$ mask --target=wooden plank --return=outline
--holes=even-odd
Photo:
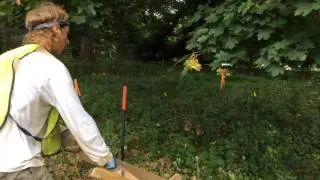
[[[105,168],[97,167],[96,168],[95,167],[91,173],[90,173],[89,177],[102,180],[112,179],[113,180],[128,180],[122,176],[122,174],[117,173],[119,172],[114,172],[106,170]]]
[[[180,174],[177,173],[168,180],[183,180],[183,176]]]
[[[119,166],[123,168],[123,177],[127,178],[129,180],[166,180],[166,179],[159,176],[158,176],[146,171],[146,170],[139,168],[136,167],[127,163],[123,162],[119,160],[117,161],[119,165]]]
[[[112,171],[99,167],[94,168],[89,177],[95,178],[103,180],[107,180],[111,179],[116,180],[166,180],[166,179],[159,176],[155,175],[140,168],[138,168],[122,161],[118,160],[117,162],[118,164],[117,168],[118,170],[117,171],[121,170],[122,173]]]
[[[89,176],[90,177],[105,180],[113,179],[116,180],[166,180],[166,179],[148,172],[145,170],[134,166],[120,160],[117,160],[117,170],[115,171],[110,171],[104,168],[100,167],[95,167]],[[82,152],[81,151],[78,155],[80,160],[83,160],[91,164],[95,164]],[[122,174],[122,176],[120,175],[118,174]],[[121,173],[118,172],[122,171],[121,172]]]

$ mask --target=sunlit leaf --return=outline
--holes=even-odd
[[[263,29],[265,30],[259,30],[257,36],[259,41],[260,40],[268,40],[273,32],[275,31],[271,30],[267,30]]]
[[[71,21],[77,24],[82,24],[86,22],[86,17],[83,15],[79,15],[81,16],[72,16],[70,21]]]
[[[284,68],[283,68],[280,66],[275,65],[271,65],[265,70],[268,72],[274,77],[279,76],[283,74],[284,74]]]
[[[295,4],[296,8],[296,9],[294,13],[295,16],[299,16],[300,15],[305,16],[312,12],[314,8],[313,5],[313,3],[311,2],[299,2]]]

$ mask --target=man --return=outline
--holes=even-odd
[[[69,17],[64,9],[50,2],[46,2],[28,12],[25,20],[25,24],[29,31],[24,38],[24,46],[1,56],[2,59],[15,57],[17,59],[12,60],[14,70],[12,77],[10,76],[11,68],[4,68],[0,74],[0,109],[6,107],[2,105],[8,103],[8,107],[6,111],[1,111],[3,119],[0,123],[0,180],[22,179],[43,180],[53,179],[51,175],[45,166],[42,156],[43,144],[43,138],[47,133],[50,123],[47,119],[53,107],[58,111],[65,124],[73,135],[83,152],[97,165],[112,169],[116,167],[116,163],[109,148],[105,143],[92,117],[84,110],[76,93],[69,72],[62,62],[61,62],[52,55],[58,55],[62,53],[68,43],[69,26],[67,22]],[[6,83],[11,83],[10,77],[13,85],[8,87]],[[5,91],[5,87],[11,88]],[[5,98],[9,100],[4,102]]]

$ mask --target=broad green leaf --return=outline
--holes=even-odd
[[[270,23],[271,19],[270,17],[267,17],[263,19],[259,18],[257,18],[253,20],[253,23],[258,25],[263,26],[269,23]]]
[[[203,28],[202,27],[198,28],[195,32],[194,37],[198,37],[204,34],[207,34],[209,30],[208,28]]]
[[[229,13],[224,13],[223,18],[224,16],[223,21],[226,22],[233,20],[233,18],[235,14],[231,12],[227,12]]]
[[[253,63],[257,65],[257,67],[261,68],[265,68],[269,66],[270,64],[270,60],[263,57],[261,57],[257,59],[258,60]]]
[[[78,16],[72,16],[70,21],[75,23],[76,24],[82,24],[86,23],[86,17],[84,15],[80,15]]]
[[[239,24],[234,24],[236,25],[230,25],[232,26],[228,29],[234,33],[232,34],[238,34],[242,31],[244,30],[243,26]]]
[[[241,13],[242,15],[246,14],[249,10],[251,8],[256,4],[251,1],[253,0],[248,0],[243,2],[242,2],[238,9],[238,13]]]
[[[189,41],[186,47],[187,50],[201,50],[202,46],[198,43],[195,41]]]
[[[259,41],[262,40],[268,40],[273,32],[275,31],[273,30],[259,30],[257,36]]]
[[[180,76],[182,77],[186,76],[188,72],[188,68],[187,67],[183,67],[185,68],[181,71]]]
[[[94,20],[96,21],[93,21],[90,25],[95,29],[96,29],[102,26],[102,21]]]
[[[294,61],[305,61],[307,57],[307,53],[305,51],[301,51],[293,49],[289,49],[291,50],[287,50],[284,54],[289,60]]]
[[[227,62],[233,58],[233,55],[223,51],[221,51],[215,55],[215,57],[216,61],[221,62]]]
[[[224,159],[222,157],[215,155],[217,156],[213,156],[212,158],[213,164],[217,165],[218,166],[223,166],[225,163]]]
[[[215,53],[217,52],[217,49],[213,46],[208,48],[207,47],[208,52]]]
[[[248,59],[247,55],[247,51],[245,50],[241,50],[237,51],[235,54],[234,52],[234,57],[236,57],[237,59],[234,58],[233,61],[230,62],[236,63],[237,60],[247,60]]]
[[[267,58],[270,59],[271,59],[278,62],[280,61],[279,51],[278,51],[272,46],[270,46],[267,51]]]
[[[96,14],[96,12],[92,4],[88,6],[88,10],[90,14],[90,15],[95,16]]]
[[[313,43],[310,39],[306,39],[306,38],[302,40],[297,44],[297,48],[300,49],[306,50],[310,49],[314,49],[315,47],[314,41]]]
[[[276,50],[285,49],[292,43],[288,43],[290,42],[285,39],[281,41],[275,43],[274,46]]]
[[[215,23],[219,20],[219,16],[216,14],[213,14],[209,15],[209,16],[205,18],[205,21],[208,23]]]
[[[281,28],[286,24],[289,22],[285,19],[281,18],[278,18],[274,20],[267,25],[273,28]]]
[[[213,34],[215,38],[216,37],[217,37],[223,34],[225,30],[225,29],[221,24],[220,26],[214,27],[209,31],[209,34]]]
[[[300,15],[305,16],[311,13],[313,10],[314,9],[313,4],[312,2],[299,2],[295,4],[296,9],[294,13],[295,16],[299,16]]]
[[[313,3],[313,9],[315,10],[319,10],[320,8],[320,1],[317,1]]]
[[[208,35],[204,35],[200,36],[197,40],[197,42],[201,43],[201,44],[205,43],[208,39]]]
[[[80,14],[85,10],[80,6],[77,8],[77,13]]]
[[[214,61],[213,60],[210,64],[211,70],[212,71],[217,70],[215,69],[219,68],[220,64],[220,62]]]
[[[199,21],[202,17],[201,13],[202,12],[198,11],[187,21],[186,26],[187,27],[188,27]]]
[[[236,38],[230,37],[228,37],[225,43],[225,48],[229,49],[233,49],[239,42]]]
[[[284,74],[284,68],[278,65],[277,65],[271,64],[273,65],[268,66],[266,70],[268,72],[274,77],[279,76]]]
[[[256,10],[255,8],[256,13],[260,15],[264,13],[268,8],[269,7],[265,4],[256,4]]]

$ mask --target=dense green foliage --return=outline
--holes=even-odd
[[[319,39],[320,35],[319,22],[319,15],[320,3],[316,1],[301,0],[297,1],[288,0],[284,1],[278,0],[267,0],[263,1],[257,0],[227,0],[214,7],[206,6],[200,6],[197,12],[186,22],[186,26],[196,26],[188,43],[187,48],[194,51],[203,51],[210,59],[212,69],[216,69],[221,62],[229,62],[233,64],[242,63],[251,65],[255,64],[259,68],[265,69],[275,77],[284,73],[284,66],[288,65],[295,67],[302,65],[309,59],[313,62],[319,59]]]
[[[126,161],[166,177],[178,172],[188,177],[197,176],[204,179],[316,179],[320,177],[319,171],[320,147],[319,121],[320,111],[319,76],[306,80],[298,76],[294,78],[285,80],[277,79],[268,79],[262,76],[258,77],[252,77],[234,72],[227,82],[227,88],[223,91],[219,91],[219,81],[215,73],[192,73],[181,80],[177,71],[168,71],[168,66],[161,64],[142,64],[138,62],[126,64],[127,70],[125,76],[128,86],[128,114],[126,144]],[[96,119],[103,134],[115,153],[119,152],[121,112],[121,100],[122,78],[116,75],[116,68],[113,64],[102,62],[90,68],[84,64],[81,75],[79,79],[83,94],[82,100],[87,110]],[[198,169],[195,156],[199,157]],[[78,169],[86,168],[79,165]]]
[[[123,57],[130,59],[166,61],[172,58],[189,54],[189,50],[203,53],[201,58],[205,63],[209,63],[214,71],[222,62],[228,62],[238,66],[254,67],[265,70],[273,76],[283,75],[287,66],[297,69],[303,68],[319,62],[320,33],[319,18],[320,3],[316,1],[306,0],[295,1],[291,0],[245,0],[207,1],[203,0],[195,2],[189,0],[181,1],[173,0],[159,1],[151,0],[145,1],[141,0],[135,1],[122,0],[118,1],[104,1],[92,0],[78,1],[74,0],[70,1],[55,0],[53,1],[64,6],[71,15],[72,28],[71,45],[74,50],[74,57],[81,56],[81,59],[94,59],[94,55],[106,54],[110,56],[117,55],[119,61],[123,61]],[[1,1],[0,6],[0,16],[2,25],[7,24],[13,27],[23,28],[23,17],[25,12],[41,0],[24,0],[21,6],[14,5],[14,1]]]

